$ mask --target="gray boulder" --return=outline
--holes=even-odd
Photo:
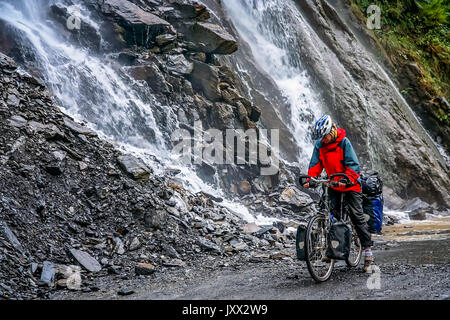
[[[236,102],[237,110],[238,117],[241,122],[242,120],[243,122],[244,118],[248,117],[248,113],[246,109],[240,101]]]
[[[49,286],[49,287],[53,286],[55,278],[55,268],[54,264],[48,261],[44,261],[43,265],[40,279],[37,284],[40,286]]]
[[[93,130],[87,127],[77,123],[67,118],[64,118],[64,125],[72,131],[78,134],[81,134],[91,136],[95,136],[96,134]]]
[[[313,201],[311,197],[307,194],[302,192],[297,188],[293,186],[291,187],[285,188],[281,194],[280,195],[279,200],[281,203],[285,203],[300,208],[305,207],[313,203]]]
[[[27,122],[24,118],[18,115],[15,115],[8,119],[9,126],[10,125],[14,127],[20,128],[26,126]]]
[[[405,206],[401,209],[404,211],[407,211],[409,216],[411,220],[426,220],[427,218],[427,214],[433,212],[433,209],[431,205],[421,200],[420,198],[416,197],[407,202]]]
[[[84,268],[90,272],[99,272],[102,268],[98,261],[86,252],[79,250],[74,249],[70,249],[69,253],[70,253],[73,258]]]
[[[172,7],[175,9],[171,14],[173,18],[183,20],[190,20],[192,19],[198,21],[204,21],[210,19],[210,14],[208,10],[204,5],[197,2],[192,1],[178,0],[171,0],[170,2]]]
[[[134,45],[151,47],[153,42],[158,35],[169,33],[173,29],[170,24],[166,21],[151,13],[145,11],[133,3],[125,0],[103,0],[100,6],[101,12],[105,15],[109,17],[120,26],[122,30],[119,30],[124,41],[129,45]]]
[[[220,129],[229,129],[233,128],[234,114],[233,106],[230,105],[225,103],[215,103],[215,106],[213,110],[214,117],[217,123],[217,127]]]
[[[237,51],[238,47],[236,40],[224,29],[220,26],[215,24],[203,22],[197,22],[192,26],[190,35],[189,40],[194,42],[196,46],[193,50],[197,51],[214,54],[230,54]]]
[[[65,136],[63,132],[54,124],[45,124],[38,122],[32,120],[32,121],[27,122],[27,127],[31,132],[36,133],[43,133],[47,140],[64,140]]]
[[[21,252],[25,252],[24,251],[23,247],[17,238],[13,233],[8,226],[6,222],[2,222],[1,224],[0,222],[0,234],[17,250]]]
[[[167,69],[171,72],[176,74],[189,75],[187,74],[193,73],[192,72],[194,68],[194,64],[186,59],[183,54],[179,54],[177,55],[169,55],[168,58],[167,65]]]
[[[198,243],[203,250],[208,251],[212,251],[217,253],[221,253],[221,251],[220,247],[211,241],[205,238],[199,237],[198,239]]]
[[[20,99],[16,96],[13,94],[9,94],[7,100],[7,105],[13,107],[18,107],[20,104]]]
[[[255,178],[252,183],[254,188],[256,189],[256,191],[264,193],[265,192],[269,192],[272,188],[273,186],[272,181],[270,176],[260,176],[256,178]]]
[[[125,253],[125,248],[123,243],[121,239],[117,237],[114,237],[113,239],[114,247],[113,252],[119,254],[117,255],[121,255]]]
[[[144,64],[146,65],[133,66],[126,69],[129,74],[136,80],[142,80],[146,81],[150,88],[156,93],[166,93],[170,92],[169,86],[166,81],[164,76],[157,66],[153,64]]]
[[[118,157],[118,161],[121,168],[134,179],[143,181],[148,180],[151,172],[151,169],[147,167],[143,161],[131,155],[122,155]]]
[[[159,47],[160,46],[164,46],[174,41],[177,37],[176,35],[168,34],[165,34],[157,36],[155,40]]]
[[[11,70],[15,70],[17,67],[15,61],[6,55],[0,52],[0,68],[2,69]]]
[[[141,242],[140,242],[138,237],[134,237],[129,246],[129,249],[130,251],[134,251],[138,249],[142,246]]]
[[[248,250],[248,246],[245,242],[240,239],[233,239],[229,241],[230,245],[236,250],[239,251],[243,251]]]
[[[190,78],[193,87],[196,91],[203,92],[206,98],[215,101],[221,99],[222,97],[219,87],[219,73],[218,68],[199,61],[194,61],[194,68]]]
[[[406,211],[412,211],[422,209],[426,209],[430,207],[431,206],[427,203],[421,200],[421,199],[417,197],[408,201],[401,209],[401,210]]]

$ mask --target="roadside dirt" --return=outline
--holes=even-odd
[[[151,299],[263,299],[430,299],[450,299],[450,233],[441,232],[449,227],[449,218],[444,218],[431,221],[386,227],[383,231],[385,235],[374,237],[374,252],[376,263],[380,270],[379,274],[366,274],[361,272],[362,264],[358,268],[348,269],[342,261],[338,263],[330,280],[321,284],[316,284],[309,275],[304,262],[295,260],[295,248],[286,248],[287,256],[280,255],[281,259],[260,259],[258,263],[236,257],[231,260],[220,257],[215,258],[211,257],[204,264],[203,269],[179,269],[145,279],[110,282],[106,283],[100,280],[96,284],[100,290],[94,293],[74,292],[59,292],[53,299]],[[127,296],[117,295],[120,290],[134,292]],[[379,275],[379,287],[375,279]],[[414,237],[407,233],[417,233]]]
[[[435,240],[444,239],[450,236],[450,217],[441,217],[430,220],[422,221],[412,221],[407,223],[394,225],[383,227],[383,235],[373,237],[376,239],[378,238],[386,240],[405,241]]]

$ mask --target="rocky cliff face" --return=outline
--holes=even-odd
[[[162,133],[162,143],[171,148],[170,135],[177,127],[189,130],[193,135],[194,121],[201,120],[203,129],[216,128],[220,130],[257,128],[261,113],[260,107],[250,99],[241,88],[234,72],[220,57],[234,53],[237,49],[237,41],[220,25],[210,22],[210,13],[206,7],[195,2],[179,1],[152,1],[148,2],[112,1],[88,1],[84,4],[90,15],[80,17],[80,27],[69,31],[66,26],[71,17],[71,1],[50,5],[48,12],[44,12],[67,41],[88,51],[93,55],[101,55],[105,64],[111,64],[115,72],[124,78],[132,77],[125,82],[140,94],[144,103],[152,106],[152,112],[158,127],[145,126],[145,120],[139,118],[139,114],[132,117],[131,124],[143,137],[153,143],[157,140],[157,129]],[[23,33],[9,26],[3,36],[4,40],[3,51],[23,63],[24,68],[35,71],[35,75],[42,78],[47,77],[36,66],[40,61],[33,61],[33,57],[27,57],[27,52],[32,51],[32,45],[25,40],[20,44],[14,39],[14,35]],[[258,167],[229,166],[228,175],[219,181],[225,190],[236,189],[236,185],[250,176],[257,176]],[[78,108],[86,115],[92,114],[91,105],[102,99],[92,89],[84,88],[81,92],[87,105]],[[195,169],[202,178],[215,183],[213,176],[218,169],[205,162]],[[130,130],[105,126],[104,132],[114,137],[121,135],[123,140],[127,139],[121,132]],[[137,110],[131,110],[135,113],[142,113]],[[139,81],[137,86],[132,80]]]
[[[62,39],[77,49],[69,52],[82,56],[76,60],[66,55],[50,63],[39,57],[40,52],[25,30],[0,17],[0,51],[15,59],[0,55],[0,296],[26,298],[44,297],[58,279],[61,287],[67,286],[68,266],[74,263],[83,267],[83,287],[90,291],[89,277],[109,274],[131,277],[150,274],[187,263],[201,264],[201,251],[227,256],[269,246],[278,247],[293,239],[292,228],[316,210],[311,198],[317,195],[300,191],[293,184],[300,169],[293,164],[304,151],[297,143],[290,122],[289,103],[275,81],[254,59],[250,44],[245,42],[219,1],[207,0],[203,4],[185,0],[85,0],[78,21],[73,19],[74,2],[67,0],[48,6],[41,14]],[[302,62],[311,74],[325,108],[347,131],[365,169],[377,169],[385,180],[387,197],[397,207],[404,205],[403,199],[417,198],[448,206],[450,183],[446,166],[434,145],[391,83],[327,2],[297,1],[302,20],[295,27]],[[110,139],[121,143],[146,142],[162,151],[150,159],[164,168],[163,150],[172,148],[171,133],[178,127],[194,133],[194,121],[201,121],[203,129],[280,129],[281,172],[273,176],[259,176],[260,165],[213,166],[206,161],[194,168],[199,176],[210,183],[217,183],[252,214],[279,218],[285,221],[261,228],[253,224],[243,227],[243,220],[219,204],[223,199],[207,193],[193,193],[185,189],[179,170],[164,169],[158,175],[142,160],[121,152],[90,128],[80,124],[60,109],[58,105],[83,117]],[[96,61],[110,69],[92,69],[103,73],[102,77],[94,77],[84,69],[94,68]],[[65,104],[72,93],[78,97],[76,110]],[[57,81],[65,76],[76,83],[71,87]],[[66,69],[46,68],[45,63],[70,67]],[[71,73],[56,78],[54,70]],[[437,209],[414,199],[432,212]],[[309,123],[314,120],[310,115],[301,120]],[[100,90],[101,80],[109,83]],[[74,25],[80,28],[68,28],[68,21]]]
[[[450,128],[448,124],[445,120],[445,115],[450,112],[450,105],[445,97],[445,93],[438,88],[429,84],[434,80],[430,80],[430,76],[433,77],[440,73],[436,73],[431,76],[425,70],[424,62],[419,62],[409,55],[394,49],[390,44],[386,43],[385,32],[378,34],[366,27],[366,18],[362,12],[362,8],[358,7],[357,2],[352,0],[342,1],[331,0],[329,1],[338,12],[340,16],[355,34],[360,42],[364,45],[383,66],[413,110],[434,141],[444,149],[448,156],[450,148]],[[384,28],[389,29],[392,27],[389,22]],[[412,49],[408,52],[413,54],[415,50]]]
[[[169,110],[154,106],[153,115],[166,144],[170,147],[170,132],[179,126],[193,132],[193,121],[201,120],[204,129],[213,128],[224,129],[275,128],[280,130],[280,152],[283,159],[292,162],[303,152],[293,137],[289,113],[282,114],[288,106],[283,94],[268,74],[252,60],[252,52],[240,36],[220,4],[215,1],[205,1],[210,9],[199,3],[187,1],[89,1],[85,2],[90,17],[82,16],[79,29],[67,30],[66,25],[71,16],[69,2],[50,6],[47,13],[67,40],[96,54],[102,55],[107,63],[112,63],[117,71],[147,85],[142,95],[151,94],[159,104],[169,106]],[[386,183],[398,195],[405,199],[417,196],[427,201],[448,204],[448,168],[432,141],[387,76],[364,49],[327,1],[300,1],[297,5],[302,17],[297,32],[302,62],[308,70],[323,101],[325,110],[331,113],[341,126],[346,128],[363,164],[363,169],[375,169],[381,172]],[[13,32],[10,27],[3,30],[2,50],[28,66],[31,71],[38,71],[28,48],[12,36]],[[224,190],[236,190],[242,180],[259,183],[257,166],[229,166],[228,174],[219,181]],[[224,168],[212,166],[205,161],[195,169],[200,176],[212,182],[218,182],[211,176]],[[140,129],[145,138],[156,139],[155,128]],[[281,179],[293,182],[290,172],[282,169]],[[133,120],[133,127],[142,121],[137,118]],[[271,179],[271,184],[279,182],[278,176]],[[241,65],[247,66],[244,74],[240,69]],[[105,130],[113,135],[118,130]],[[423,177],[430,182],[424,184]]]
[[[72,271],[82,266],[83,288],[90,290],[84,272],[97,276],[110,274],[151,275],[160,268],[182,267],[189,256],[205,251],[219,254],[235,250],[205,235],[223,230],[236,230],[239,219],[225,209],[215,209],[204,217],[203,205],[214,206],[204,194],[192,195],[170,179],[179,172],[157,176],[140,160],[129,155],[122,155],[90,129],[77,123],[54,106],[52,94],[44,85],[45,71],[34,68],[40,63],[32,54],[31,44],[14,39],[20,31],[10,26],[2,29],[1,50],[16,58],[23,67],[34,73],[36,78],[19,72],[14,61],[0,53],[0,120],[1,124],[0,153],[0,249],[0,295],[4,298],[44,298],[54,286],[64,288]],[[97,53],[115,51],[116,69],[145,84],[158,100],[173,107],[182,125],[191,130],[194,120],[204,120],[204,127],[254,127],[259,117],[259,109],[234,89],[232,75],[214,59],[213,53],[226,54],[236,50],[236,41],[219,26],[204,22],[210,17],[204,6],[189,4],[177,5],[163,8],[159,2],[141,3],[141,7],[126,1],[100,1],[88,3],[103,23],[97,30],[84,20],[74,33],[65,31],[68,41]],[[52,5],[49,14],[63,28],[70,14],[65,5]],[[185,21],[190,23],[190,43],[169,22],[157,16],[166,18],[176,25]],[[102,29],[107,29],[109,38],[104,39]],[[159,123],[165,122],[165,114],[160,114]],[[239,236],[226,239],[236,242]]]
[[[158,176],[141,160],[129,154],[123,154],[108,142],[99,138],[95,132],[62,112],[53,102],[50,91],[35,78],[18,70],[15,61],[0,53],[0,299],[23,299],[46,298],[57,289],[93,291],[100,289],[92,285],[92,280],[99,277],[110,279],[137,279],[144,276],[156,276],[163,278],[172,269],[182,269],[187,266],[197,269],[212,263],[210,257],[220,256],[219,262],[223,264],[228,259],[253,259],[269,248],[283,248],[284,243],[295,241],[292,227],[297,227],[315,208],[310,197],[293,187],[256,198],[242,185],[242,201],[259,213],[264,211],[272,217],[283,218],[284,222],[268,223],[262,227],[247,223],[219,204],[224,200],[202,192],[194,194],[183,188],[176,171],[170,170]]]
[[[289,34],[294,39],[287,45],[289,50],[296,50],[304,66],[313,80],[313,86],[320,94],[321,104],[325,111],[331,113],[341,127],[345,128],[360,159],[363,171],[374,169],[380,172],[387,187],[385,191],[389,199],[395,194],[404,199],[411,199],[415,197],[449,207],[449,191],[448,165],[430,136],[434,131],[425,129],[393,83],[377,62],[337,13],[334,7],[326,1],[297,1],[297,7],[301,17],[295,26],[295,34]],[[239,34],[225,9],[217,1],[204,1],[214,13],[219,22],[226,26],[238,41],[240,50],[225,60],[237,69],[243,65],[247,66],[245,72],[240,72],[238,79],[243,87],[250,86],[252,99],[258,102],[262,110],[261,123],[269,127],[273,125],[280,129],[284,144],[281,144],[281,152],[285,159],[292,161],[292,157],[299,148],[292,136],[292,129],[285,130],[285,125],[289,123],[289,114],[282,114],[284,110],[289,109],[280,89],[255,61],[249,45]],[[268,15],[265,19],[279,18],[284,23],[291,23],[293,18],[287,11],[280,16]],[[283,28],[282,23],[268,20],[272,28]],[[397,207],[400,202],[387,200],[391,206]],[[294,107],[308,108],[308,103]],[[288,57],[292,63],[296,63],[295,57]],[[263,98],[259,93],[267,91]],[[258,3],[252,7],[257,11]],[[291,48],[294,43],[299,48]]]
[[[329,110],[348,131],[351,140],[366,167],[372,167],[380,171],[388,186],[394,189],[401,197],[406,198],[417,196],[430,201],[448,205],[450,184],[447,165],[427,133],[388,77],[365,50],[335,11],[326,1],[297,1],[298,5],[310,27],[306,28],[299,28],[299,36],[304,39],[305,57],[312,74],[316,77]]]
[[[119,270],[133,269],[136,262],[153,262],[151,273],[159,263],[149,256],[164,248],[178,253],[171,258],[182,258],[189,241],[196,241],[195,236],[185,233],[183,237],[173,242],[187,223],[180,219],[180,212],[189,208],[173,188],[168,187],[164,178],[154,176],[144,164],[130,155],[122,155],[109,144],[101,139],[91,130],[75,122],[52,104],[50,92],[32,77],[19,74],[14,63],[1,53],[0,58],[0,120],[1,126],[0,157],[0,295],[4,298],[20,298],[43,297],[60,280],[59,286],[66,287],[64,280],[70,276],[60,270],[76,262],[97,275],[103,269],[106,275],[110,266],[115,274]],[[176,201],[183,203],[184,207],[176,206]],[[201,197],[195,200],[201,206]],[[146,253],[141,251],[145,243]]]

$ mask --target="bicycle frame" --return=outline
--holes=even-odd
[[[338,186],[338,182],[332,180],[337,176],[344,176],[349,183],[350,179],[343,173],[341,174],[331,175],[329,179],[321,180],[307,176],[303,176],[300,178],[309,178],[314,182],[321,185],[323,192],[320,198],[319,203],[320,210],[316,216],[312,217],[308,224],[306,234],[306,261],[308,270],[315,281],[320,282],[326,281],[331,275],[335,262],[332,258],[329,263],[329,267],[324,268],[319,264],[324,261],[324,251],[327,245],[323,245],[323,241],[327,242],[327,237],[334,222],[332,218],[334,216],[331,210],[330,197],[329,190],[330,186]],[[353,241],[353,237],[357,237],[352,226],[352,233],[351,248],[354,244],[358,249],[354,260],[349,257],[345,259],[346,264],[351,267],[357,266],[361,257],[362,249],[359,240]],[[349,220],[348,210],[344,210],[344,192],[341,193],[339,216],[335,220],[353,224]],[[313,234],[318,234],[326,240],[319,240],[310,240]],[[321,273],[321,269],[327,271],[323,274]],[[317,228],[313,227],[317,221]],[[311,230],[319,230],[319,234],[318,232]]]
[[[331,210],[329,193],[330,183],[332,182],[331,179],[337,176],[341,176],[345,178],[350,181],[347,175],[341,173],[330,176],[330,178],[325,180],[320,180],[307,176],[302,176],[309,178],[315,182],[321,185],[323,190],[323,193],[319,201],[319,206],[323,215],[324,215],[327,221],[331,221]],[[344,202],[344,193],[341,193],[339,217],[332,216],[338,220],[336,221],[347,221],[348,217],[348,212],[343,210]],[[329,226],[328,224],[327,228],[328,230]]]

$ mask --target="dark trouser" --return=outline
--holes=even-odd
[[[364,249],[365,248],[373,245],[366,220],[363,213],[362,202],[362,193],[354,191],[340,192],[330,188],[329,193],[331,204],[331,212],[335,215],[333,216],[339,217],[340,212],[341,200],[341,193],[345,194],[343,198],[344,202],[343,210],[347,209],[351,220],[355,228],[362,245]]]

